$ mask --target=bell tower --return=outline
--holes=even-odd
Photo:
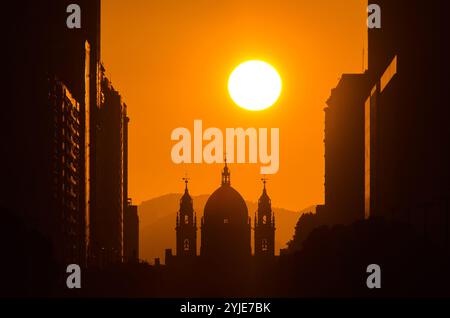
[[[185,183],[185,190],[184,194],[180,200],[180,206],[179,210],[177,214],[176,225],[176,255],[179,257],[185,257],[196,256],[196,251],[197,243],[196,234],[197,228],[196,223],[196,215],[193,209],[193,201],[188,191],[188,185],[189,179],[186,177],[182,179]]]
[[[221,184],[222,186],[226,185],[230,186],[231,182],[230,183],[230,178],[231,174],[229,169],[227,165],[227,160],[226,155],[225,153],[224,161],[225,165],[223,170],[222,173],[222,179]]]
[[[274,256],[275,248],[274,242],[275,228],[275,217],[272,211],[271,204],[271,200],[267,194],[266,187],[267,178],[262,178],[263,186],[263,191],[261,196],[258,201],[258,209],[255,216],[254,227],[255,256]]]

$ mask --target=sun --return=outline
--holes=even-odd
[[[250,60],[238,65],[231,74],[228,81],[228,90],[231,98],[237,105],[248,110],[257,111],[265,109],[273,105],[279,98],[282,88],[282,83],[281,78],[276,69],[266,62],[257,60]]]

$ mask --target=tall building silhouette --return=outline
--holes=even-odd
[[[4,68],[8,79],[5,89],[5,102],[8,106],[4,111],[5,121],[1,128],[5,141],[2,146],[2,166],[6,167],[3,179],[8,186],[1,191],[0,206],[16,215],[31,228],[35,230],[49,240],[53,257],[59,264],[76,263],[84,267],[86,263],[90,229],[89,225],[90,211],[94,203],[92,193],[95,179],[91,172],[94,168],[95,112],[98,107],[98,65],[100,50],[100,0],[77,2],[83,9],[83,23],[81,29],[69,29],[66,25],[66,9],[70,1],[25,1],[7,2],[6,7],[8,14],[5,18],[6,36],[3,40],[8,44]]]
[[[365,176],[366,216],[382,216],[388,219],[409,223],[428,240],[440,246],[449,247],[449,168],[450,129],[446,121],[449,116],[449,109],[445,102],[447,89],[450,83],[448,75],[450,68],[449,54],[450,50],[447,42],[450,32],[446,24],[449,5],[446,1],[435,1],[426,5],[420,2],[412,4],[408,1],[384,1],[376,1],[382,9],[382,28],[369,30],[369,67],[368,72],[372,82],[366,103],[366,171]]]
[[[176,255],[179,257],[192,257],[196,255],[197,247],[197,225],[196,214],[193,208],[193,202],[188,190],[188,179],[184,177],[185,185],[185,191],[180,201],[180,206],[179,210],[177,214],[176,225]]]
[[[54,115],[54,121],[53,156],[54,160],[53,179],[53,186],[52,190],[54,197],[52,210],[57,211],[59,218],[56,220],[59,224],[54,235],[57,240],[65,243],[54,249],[56,257],[62,261],[68,263],[83,260],[85,251],[85,240],[84,236],[85,216],[81,208],[82,200],[82,188],[83,172],[81,168],[82,162],[81,137],[83,133],[81,123],[81,119],[80,104],[74,99],[66,86],[58,80],[49,80],[49,106],[53,109]]]
[[[426,5],[420,2],[411,3],[405,0],[395,1],[368,1],[381,7],[381,28],[368,29],[368,70],[363,74],[344,74],[327,102],[328,106],[325,110],[325,206],[320,207],[319,224],[334,223],[346,223],[359,219],[377,217],[409,224],[427,241],[449,250],[449,183],[450,172],[449,163],[450,129],[446,122],[450,109],[445,105],[447,87],[450,83],[450,62],[448,57],[450,49],[445,39],[449,37],[450,32],[446,25],[446,14],[449,4],[440,0]]]
[[[263,191],[261,196],[258,201],[258,209],[255,215],[254,224],[254,240],[255,256],[275,256],[275,217],[272,210],[271,205],[271,200],[267,193],[266,188],[266,183],[267,179],[263,178]]]
[[[128,120],[127,113],[127,107],[118,91],[115,90],[111,83],[104,75],[104,70],[102,67],[101,96],[101,104],[97,114],[97,121],[96,170],[96,202],[95,209],[91,214],[90,223],[91,235],[91,256],[93,264],[103,265],[123,261],[123,229],[124,211],[126,210],[128,197],[126,190],[127,169],[125,165],[127,161],[126,140]]]
[[[325,136],[324,140],[325,156],[325,207],[320,207],[325,223],[332,224],[348,224],[364,217],[364,105],[367,94],[368,81],[367,74],[343,74],[337,86],[332,90],[331,95],[327,101],[327,106],[324,110],[325,114]]]

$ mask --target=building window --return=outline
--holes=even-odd
[[[263,239],[262,242],[262,251],[268,251],[268,243],[267,239]]]
[[[224,220],[224,224],[228,224],[229,222],[228,218],[225,218]]]
[[[262,218],[262,222],[263,224],[267,224],[267,217],[265,214]]]
[[[184,252],[185,251],[189,251],[190,247],[190,243],[188,239],[185,239],[183,245]]]
[[[189,223],[189,219],[188,215],[185,215],[184,218],[184,223],[187,224]]]

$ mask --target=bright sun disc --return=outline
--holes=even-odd
[[[228,86],[229,93],[233,101],[239,106],[248,110],[257,111],[265,109],[273,105],[278,99],[280,95],[282,87],[281,79],[277,71],[269,64],[265,62],[256,60],[252,60],[243,63],[236,67],[229,77]]]

